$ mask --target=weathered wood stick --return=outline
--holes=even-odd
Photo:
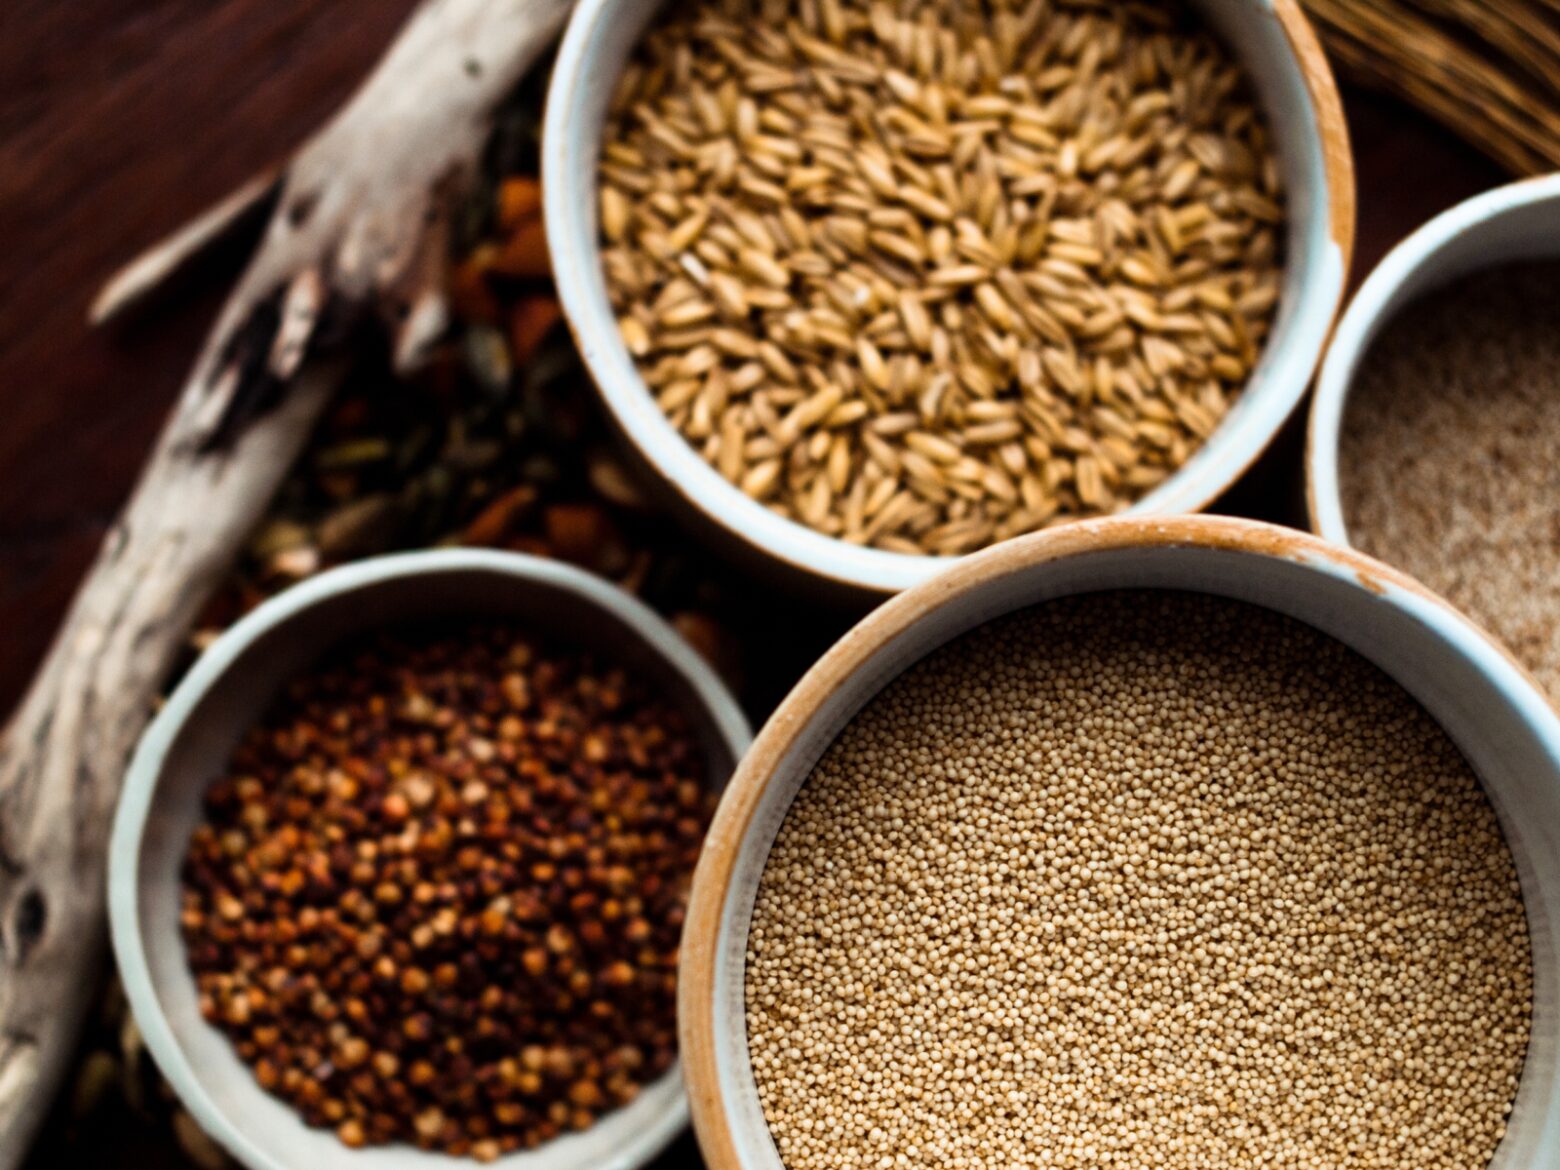
[[[259,213],[275,192],[280,179],[276,173],[265,172],[254,176],[217,203],[115,272],[98,293],[89,309],[88,318],[93,325],[105,324],[136,305],[194,262],[207,249],[229,236],[240,225]]]
[[[260,244],[209,336],[134,493],[90,571],[36,680],[0,743],[0,1170],[19,1165],[69,1065],[103,951],[105,844],[127,756],[199,608],[220,580],[302,446],[343,369],[338,342],[360,322],[379,316],[392,330],[397,361],[411,364],[444,327],[443,282],[450,214],[475,175],[495,110],[558,31],[570,0],[424,0],[378,67],[353,98],[282,170],[275,206]],[[223,224],[242,197],[176,239],[172,252],[121,285],[131,296]]]

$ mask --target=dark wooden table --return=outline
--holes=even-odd
[[[136,475],[217,301],[223,265],[215,263],[136,319],[103,333],[87,330],[84,313],[95,288],[118,265],[281,155],[338,105],[396,30],[411,0],[10,0],[0,10],[0,384],[5,398],[0,447],[0,706],[8,710],[20,694],[80,576]],[[1356,278],[1426,217],[1504,177],[1477,153],[1396,101],[1351,89],[1345,94],[1359,162],[1360,222]],[[1250,514],[1290,517],[1298,471],[1295,427],[1226,506]],[[107,1164],[150,1164],[120,1145]],[[47,1145],[35,1162],[64,1165]]]

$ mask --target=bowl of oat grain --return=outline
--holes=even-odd
[[[586,0],[575,9],[554,69],[542,141],[546,225],[561,304],[624,445],[688,522],[746,560],[836,587],[887,594],[925,580],[956,558],[1013,536],[1094,515],[1196,512],[1221,494],[1263,450],[1303,395],[1335,316],[1353,241],[1354,193],[1350,149],[1333,78],[1298,3],[1237,0],[1123,6],[1045,2],[972,8],[947,0],[915,6],[854,0],[694,0],[665,6]]]
[[[711,1170],[1134,1165],[1210,1170],[1263,1164],[1440,1168],[1560,1166],[1560,721],[1519,667],[1466,618],[1399,571],[1313,536],[1246,520],[1187,517],[1090,520],[984,551],[879,607],[817,663],[764,727],[723,796],[694,879],[679,976],[680,1041],[695,1130]]]

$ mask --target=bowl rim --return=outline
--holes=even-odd
[[[1435,216],[1395,245],[1365,279],[1340,319],[1321,366],[1308,413],[1304,458],[1307,523],[1312,532],[1343,546],[1350,545],[1342,504],[1338,460],[1345,410],[1361,362],[1378,332],[1403,305],[1395,303],[1401,289],[1466,233],[1535,204],[1560,201],[1560,173],[1517,180],[1470,197]]]
[[[242,1164],[255,1170],[290,1170],[261,1149],[216,1105],[168,1023],[148,963],[138,903],[142,839],[167,754],[206,695],[236,667],[262,637],[325,602],[360,590],[447,574],[483,573],[540,583],[567,591],[619,619],[685,681],[735,762],[740,761],[753,735],[739,704],[714,671],[668,623],[642,601],[604,579],[565,563],[522,553],[482,549],[435,549],[381,555],[333,568],[298,583],[269,598],[222,633],[191,666],[141,736],[127,769],[110,839],[107,871],[109,923],[112,947],[130,1011],[157,1066],[201,1128]],[[635,1170],[657,1156],[688,1123],[687,1093],[679,1091],[667,1108],[597,1169]],[[367,1167],[376,1151],[409,1148],[395,1145],[355,1151],[342,1147],[342,1156],[357,1155]],[[493,1165],[504,1166],[509,1158],[537,1154],[534,1149],[506,1156]],[[681,1079],[679,1063],[661,1076]],[[446,1155],[451,1167],[470,1162]]]
[[[721,924],[743,847],[775,771],[815,720],[822,706],[879,652],[930,614],[1016,574],[1044,564],[1118,550],[1183,548],[1229,552],[1291,562],[1353,582],[1356,587],[1400,606],[1413,602],[1420,618],[1475,663],[1524,721],[1538,729],[1560,750],[1560,713],[1547,702],[1538,684],[1508,650],[1450,604],[1406,574],[1361,553],[1306,532],[1261,521],[1214,515],[1189,515],[1165,518],[1120,516],[1087,520],[1007,541],[962,559],[946,572],[883,603],[843,636],[799,681],[767,721],[728,784],[709,830],[691,890],[678,978],[679,1045],[694,1131],[710,1170],[744,1170],[722,1088],[715,1023],[720,985],[717,972],[722,941]]]
[[[593,325],[601,307],[591,292],[591,280],[600,270],[600,247],[593,234],[594,212],[586,211],[587,225],[574,232],[582,195],[565,180],[580,136],[570,117],[582,90],[598,83],[589,49],[597,28],[628,0],[581,0],[569,21],[554,66],[544,110],[542,153],[544,227],[566,322],[598,394],[617,431],[684,511],[746,552],[846,591],[889,595],[933,577],[963,558],[905,554],[852,545],[772,512],[723,479],[665,419],[631,360],[619,361],[626,353],[615,330]],[[1326,317],[1298,374],[1265,381],[1261,425],[1252,425],[1194,485],[1182,489],[1172,505],[1156,505],[1146,496],[1121,514],[1139,516],[1201,511],[1228,490],[1271,445],[1299,406],[1325,352],[1343,300],[1355,238],[1356,196],[1352,150],[1337,82],[1314,29],[1298,0],[1252,0],[1253,6],[1270,12],[1289,48],[1314,113],[1304,131],[1320,152],[1324,189],[1306,216],[1323,221],[1327,244],[1336,251],[1338,267],[1332,289],[1301,296],[1294,302]],[[1162,489],[1175,482],[1185,467],[1165,480]],[[594,186],[587,203],[595,206]]]

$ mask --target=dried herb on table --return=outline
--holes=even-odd
[[[740,666],[722,614],[732,591],[676,526],[650,508],[639,486],[611,450],[581,366],[562,328],[552,328],[521,351],[493,325],[472,324],[422,381],[400,382],[383,375],[360,375],[332,411],[254,538],[232,584],[210,606],[198,637],[203,643],[262,598],[329,566],[382,552],[447,545],[494,547],[562,559],[609,578],[659,609],[734,683]],[[515,303],[515,316],[535,317],[538,313],[530,296]]]

